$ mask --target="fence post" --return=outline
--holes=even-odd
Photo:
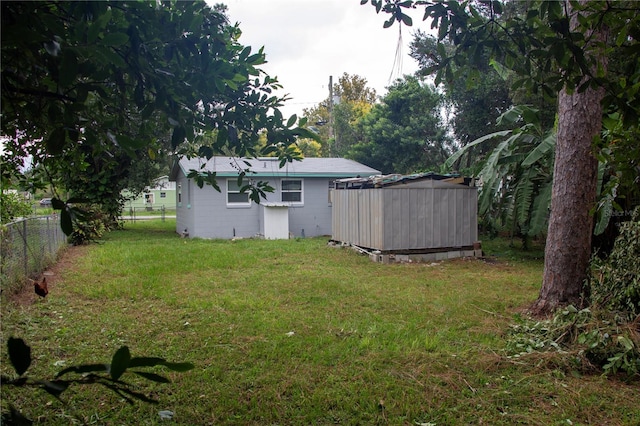
[[[51,234],[50,221],[50,216],[47,216],[46,218],[47,228],[46,226],[47,232],[47,240],[49,248],[49,252],[48,253],[50,256],[53,255],[53,250]]]
[[[23,231],[22,235],[23,239],[23,255],[25,274],[25,278],[29,277],[28,264],[28,254],[27,233],[27,220],[23,218],[22,222],[23,226]]]

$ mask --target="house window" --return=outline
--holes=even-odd
[[[303,201],[302,192],[303,194],[303,189],[302,180],[299,179],[295,180],[282,180],[281,185],[281,202],[298,203],[302,203]]]
[[[245,183],[241,186],[238,185],[237,179],[227,179],[227,205],[233,205],[237,206],[239,205],[246,206],[250,205],[249,194],[248,192],[241,193],[240,191],[242,187]]]
[[[160,198],[166,198],[166,192],[160,192]]]

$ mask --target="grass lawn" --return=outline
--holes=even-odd
[[[108,361],[117,347],[128,345],[133,355],[160,356],[171,361],[191,361],[197,368],[185,373],[166,373],[173,383],[155,384],[140,380],[140,390],[157,398],[160,404],[127,403],[101,386],[73,386],[61,396],[65,404],[39,390],[2,388],[3,411],[11,402],[38,424],[59,424],[140,425],[169,424],[192,425],[513,425],[638,425],[640,421],[640,386],[611,378],[573,374],[569,368],[552,363],[506,357],[504,336],[516,313],[536,299],[542,277],[541,254],[524,254],[499,242],[484,241],[486,251],[499,255],[496,261],[455,260],[430,264],[377,264],[351,250],[329,247],[325,237],[281,241],[247,240],[233,241],[182,239],[175,235],[175,220],[126,223],[126,230],[110,233],[102,244],[72,249],[62,260],[47,298],[19,304],[2,297],[2,374],[11,374],[5,349],[8,336],[22,336],[32,347],[33,363],[28,375],[38,378],[51,378],[65,366]],[[175,413],[172,421],[161,421],[158,411],[169,410]],[[138,378],[125,375],[122,379],[137,383]]]

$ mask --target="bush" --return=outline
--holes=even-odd
[[[0,194],[0,223],[6,223],[10,222],[15,218],[28,216],[32,214],[32,205],[23,197],[16,193],[2,191]]]
[[[100,239],[108,229],[109,218],[98,205],[85,205],[81,207],[74,206],[73,210],[75,214],[73,230],[69,238],[69,242],[74,245],[81,245],[96,241]]]
[[[606,259],[599,259],[596,255],[591,259],[591,271],[588,283],[592,305],[608,311],[615,312],[622,320],[631,321],[640,315],[640,261],[640,208],[636,208],[630,221],[620,223],[620,234],[616,239],[611,253]]]

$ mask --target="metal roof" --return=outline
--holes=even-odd
[[[448,183],[469,186],[474,186],[473,179],[461,176],[458,174],[440,174],[433,172],[428,172],[424,173],[419,173],[408,175],[395,174],[366,176],[361,177],[340,179],[336,180],[336,188],[343,189],[377,188],[422,181],[426,180],[441,181]]]
[[[175,180],[179,168],[186,176],[190,170],[216,172],[217,176],[224,177],[237,176],[239,172],[248,168],[252,171],[251,176],[300,177],[313,177],[342,178],[346,177],[379,175],[381,172],[355,161],[342,158],[305,158],[300,161],[294,161],[286,164],[280,169],[278,159],[270,157],[266,158],[249,159],[230,157],[213,157],[208,161],[204,158],[189,158],[183,157],[172,171],[172,179]]]

